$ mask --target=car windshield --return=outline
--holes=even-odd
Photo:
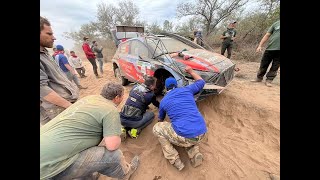
[[[166,37],[162,37],[160,38],[162,42],[161,44],[161,41],[160,43],[158,38],[152,38],[148,37],[147,39],[146,37],[147,44],[151,47],[153,52],[152,53],[155,51],[154,57],[164,54],[176,52],[186,49],[187,51],[195,48],[192,47],[187,45],[182,42],[172,38]]]

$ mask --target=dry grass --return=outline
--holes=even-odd
[[[238,43],[236,44],[235,45],[233,55],[233,59],[241,60],[249,62],[260,62],[262,55],[262,53],[257,53],[256,50],[256,46],[251,44]]]

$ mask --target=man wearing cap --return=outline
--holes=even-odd
[[[272,25],[268,30],[267,32],[261,40],[256,50],[256,52],[261,52],[262,50],[262,45],[266,43],[268,40],[268,43],[263,55],[257,75],[257,77],[253,80],[250,81],[253,82],[262,82],[264,76],[266,74],[266,78],[265,85],[271,88],[273,79],[276,77],[278,69],[279,69],[280,65],[280,20],[279,20],[272,24]],[[268,73],[267,74],[266,73],[269,66],[272,62],[271,68],[270,68]]]
[[[83,87],[80,83],[80,81],[76,74],[76,73],[73,67],[69,64],[68,59],[65,55],[64,48],[62,45],[58,45],[56,46],[57,52],[57,56],[56,54],[55,59],[58,63],[63,72],[65,73],[67,77],[70,81],[74,81],[76,85],[77,85],[79,89],[87,89],[87,87]]]
[[[90,47],[89,42],[89,38],[87,37],[85,37],[83,38],[84,42],[82,46],[82,48],[87,58],[92,65],[94,73],[96,77],[97,78],[101,78],[101,76],[99,76],[97,69],[97,65],[95,59],[96,57],[94,53],[93,53],[91,48]]]
[[[177,81],[172,77],[166,78],[165,85],[168,92],[160,102],[158,119],[159,117],[159,122],[154,125],[153,130],[154,135],[158,138],[163,151],[164,157],[180,171],[184,168],[184,164],[181,160],[177,151],[172,144],[177,146],[184,147],[191,161],[191,165],[194,167],[201,165],[203,160],[203,155],[199,151],[199,144],[207,131],[206,124],[201,114],[198,109],[193,96],[203,89],[205,82],[200,76],[193,71],[191,67],[188,66],[184,69],[196,80],[193,84],[183,87],[177,87]],[[164,122],[165,117],[167,113],[172,123]]]
[[[68,79],[48,52],[47,48],[52,48],[55,38],[52,31],[50,22],[47,19],[40,16],[40,102],[40,124],[42,125],[46,123],[52,119],[68,107],[79,98],[79,90],[76,85],[68,80]]]
[[[222,33],[221,38],[223,40],[221,48],[221,55],[224,55],[226,50],[227,50],[227,58],[230,58],[233,46],[233,41],[235,40],[237,32],[234,28],[235,28],[236,22],[236,20],[228,25],[227,30]]]

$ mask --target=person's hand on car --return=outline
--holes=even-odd
[[[193,70],[190,66],[186,66],[185,69],[185,71],[189,73],[190,75],[193,71]]]

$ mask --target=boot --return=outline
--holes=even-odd
[[[179,157],[178,159],[176,159],[174,164],[173,164],[180,172],[184,167],[185,165],[184,164]]]
[[[191,165],[194,167],[196,167],[202,164],[203,160],[203,156],[200,152],[198,153],[192,158],[191,159]]]
[[[130,176],[135,172],[139,164],[139,157],[137,155],[131,160],[130,167],[130,171],[129,169],[128,173],[122,178],[118,180],[129,180]]]
[[[127,136],[126,129],[123,127],[121,128],[122,132],[120,136],[121,140],[121,142],[124,142],[125,141]]]
[[[257,78],[252,80],[250,81],[252,82],[262,82],[262,79]]]
[[[271,85],[272,81],[273,80],[266,80],[265,84],[267,85],[265,86],[272,87],[272,83]]]
[[[128,135],[132,138],[137,138],[139,134],[140,133],[138,129],[132,128],[129,130],[128,131]]]

